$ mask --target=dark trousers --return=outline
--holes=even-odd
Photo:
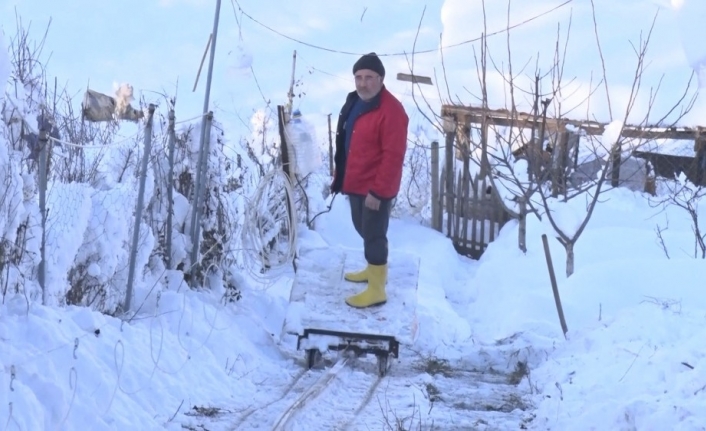
[[[365,196],[355,195],[349,195],[351,213],[353,224],[357,232],[364,239],[364,254],[367,262],[372,265],[383,265],[387,264],[388,252],[388,246],[387,233],[391,210],[391,200],[387,199],[381,200],[379,209],[375,210],[365,207]]]

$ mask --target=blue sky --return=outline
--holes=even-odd
[[[222,1],[211,102],[224,124],[247,124],[254,111],[265,107],[265,98],[274,106],[285,103],[291,72],[293,51],[297,49],[297,93],[303,96],[294,103],[323,131],[326,113],[337,114],[346,92],[353,89],[351,66],[358,56],[309,47],[281,36],[248,18],[244,13],[290,37],[331,50],[358,53],[374,51],[385,55],[411,52],[417,35],[416,50],[436,49],[479,37],[483,29],[483,13],[481,0],[402,0],[385,2],[364,0],[310,0],[297,2],[248,0]],[[148,101],[161,102],[160,92],[177,96],[177,118],[187,118],[201,113],[205,80],[205,70],[195,93],[191,90],[213,22],[215,0],[128,0],[97,2],[85,0],[5,0],[0,7],[0,23],[9,39],[15,28],[15,9],[25,23],[32,23],[32,35],[39,37],[51,17],[52,22],[44,54],[51,54],[47,76],[67,85],[79,102],[85,86],[111,95],[113,83],[128,82]],[[706,12],[706,8],[695,3],[699,0],[595,0],[601,45],[607,63],[613,110],[619,112],[626,99],[635,64],[631,48],[648,29],[655,15],[659,11],[649,55],[650,64],[643,85],[645,92],[640,106],[646,106],[650,88],[663,79],[658,107],[673,103],[692,71],[688,59],[701,55],[699,44],[682,42],[706,37],[703,30],[681,11],[692,15]],[[589,0],[543,0],[509,3],[504,0],[485,0],[488,33],[532,19],[510,32],[514,71],[533,75],[535,65],[546,72],[552,59],[558,28],[563,44],[570,18],[571,22],[564,81],[570,81],[561,109],[565,112],[579,104],[601,72]],[[440,96],[475,104],[478,88],[474,57],[478,42],[444,49],[445,80],[439,51],[414,56],[416,74],[432,76],[437,86],[422,89],[433,105]],[[394,80],[397,73],[408,71],[411,57],[395,55],[382,57],[388,72],[386,83],[407,105],[413,124],[424,124],[411,98],[412,85]],[[574,108],[571,115],[609,120],[606,99],[597,92],[588,108]],[[490,71],[488,81],[492,107],[506,107],[506,93],[500,73]],[[502,33],[489,39],[489,49],[498,67],[507,68],[507,37]],[[424,16],[418,36],[417,28],[424,11]]]

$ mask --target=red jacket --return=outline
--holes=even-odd
[[[407,143],[408,117],[402,105],[384,86],[379,94],[371,100],[370,107],[358,117],[354,124],[348,154],[345,150],[345,123],[352,108],[359,97],[355,91],[349,94],[339,116],[336,138],[335,171],[332,192],[340,192],[348,194],[366,195],[370,193],[378,198],[389,199],[394,198],[399,192]]]

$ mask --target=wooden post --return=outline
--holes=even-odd
[[[130,251],[128,269],[128,276],[123,312],[129,312],[131,308],[131,303],[133,292],[133,287],[135,280],[137,252],[138,252],[140,229],[143,209],[144,207],[144,197],[146,186],[146,181],[151,151],[153,123],[153,117],[156,106],[150,103],[144,131],[144,146],[139,181],[132,240]]]
[[[478,251],[482,248],[479,245],[478,233],[479,231],[478,227],[479,217],[478,218],[479,210],[482,206],[479,197],[479,192],[478,188],[480,179],[479,175],[476,175],[472,185],[472,195],[469,200],[470,202],[466,205],[470,205],[472,209],[473,218],[471,222],[471,246],[474,253],[474,259],[479,257]]]
[[[439,143],[435,141],[431,143],[431,212],[432,210],[431,219],[431,228],[441,232],[442,229],[439,218],[439,214],[441,210],[440,206],[439,193]],[[330,115],[329,117],[329,125],[330,123]]]
[[[454,236],[457,244],[465,246],[466,237],[460,241],[461,226],[460,226],[462,210],[463,201],[462,197],[463,193],[462,184],[462,174],[460,171],[458,175],[456,187],[456,191],[454,195],[454,205],[453,210],[455,225],[453,231]]]
[[[439,209],[438,214],[437,226],[439,227],[439,231],[443,233],[444,232],[443,228],[444,206],[444,198],[447,192],[445,187],[447,182],[444,180],[439,182],[439,195],[437,203]],[[440,177],[440,179],[446,179],[446,168],[442,166]]]
[[[702,128],[698,127],[696,131],[694,147],[695,152],[696,174],[696,181],[698,185],[704,185],[705,181],[704,175],[706,166],[703,165],[706,163],[706,136],[704,136]]]
[[[333,178],[334,172],[334,161],[333,140],[332,135],[331,118],[331,114],[328,114],[328,123],[329,145],[329,166],[330,176],[332,176]]]
[[[558,133],[557,141],[552,156],[552,197],[558,197],[558,195],[566,193],[565,184],[565,173],[567,169],[566,155],[567,145],[568,147],[569,132],[563,131]]]
[[[462,190],[461,204],[458,206],[457,210],[463,218],[463,224],[461,229],[461,233],[465,247],[472,246],[472,241],[469,241],[468,230],[469,217],[471,217],[471,213],[469,211],[469,187],[473,185],[470,176],[470,128],[465,124],[462,130],[463,130],[464,145],[462,146],[461,151],[463,163]]]
[[[560,298],[556,279],[552,261],[550,253],[547,235],[543,233],[542,239],[550,277],[551,282],[556,306],[558,313],[562,330],[565,337],[568,330],[563,311],[563,309]]]
[[[476,197],[478,204],[478,208],[487,208],[487,202],[485,202],[485,193],[487,184],[486,181],[487,176],[482,178],[482,183],[478,180],[475,185],[476,191]],[[480,217],[479,224],[479,230],[478,235],[480,238],[479,245],[480,243],[478,258],[484,252],[487,244],[486,237],[486,222],[489,218],[485,216]]]
[[[454,126],[454,131],[446,131],[445,148],[445,155],[446,187],[445,185],[446,192],[445,207],[448,215],[447,220],[447,234],[451,234],[452,230],[452,216],[454,213],[454,175],[455,177],[453,146],[454,148],[455,128]]]
[[[490,170],[490,165],[488,155],[488,116],[484,114],[482,118],[481,131],[481,157],[480,176],[485,177],[489,174]]]

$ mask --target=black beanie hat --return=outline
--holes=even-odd
[[[381,61],[375,52],[371,52],[371,53],[364,55],[353,65],[353,70],[354,75],[358,70],[364,69],[368,69],[377,72],[381,77],[385,77],[385,69]]]

